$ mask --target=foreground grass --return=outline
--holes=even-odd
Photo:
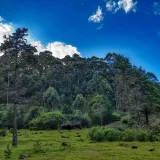
[[[0,160],[4,160],[4,151],[6,148],[7,144],[9,144],[12,151],[12,155],[10,159],[14,160],[18,160],[20,154],[26,154],[31,155],[31,158],[27,158],[30,160],[160,160],[160,142],[144,142],[146,143],[138,142],[129,142],[131,143],[123,142],[107,142],[97,143],[91,141],[88,136],[88,132],[87,128],[82,130],[63,131],[61,134],[57,131],[38,131],[20,130],[21,136],[19,136],[19,142],[18,147],[11,147],[11,142],[12,136],[8,131],[6,137],[0,137]],[[33,149],[33,145],[37,140],[41,143],[39,148]],[[62,146],[62,142],[66,142],[69,146]],[[147,150],[151,148],[155,148],[155,151],[151,152]],[[138,146],[138,149],[132,149],[133,144],[134,145]]]

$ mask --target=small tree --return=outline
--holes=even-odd
[[[109,112],[110,108],[110,104],[107,98],[103,95],[98,95],[94,96],[91,100],[90,105],[93,112],[99,116],[101,123],[101,127],[103,124],[103,114],[107,109]]]

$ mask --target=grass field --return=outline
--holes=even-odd
[[[7,147],[6,148],[7,144],[10,144],[10,149],[12,150],[12,154],[10,159],[18,160],[20,154],[28,155],[32,156],[28,160],[160,160],[160,142],[144,142],[146,143],[138,142],[110,142],[96,143],[91,141],[88,136],[88,132],[87,128],[82,130],[63,131],[61,134],[57,131],[38,131],[20,130],[19,142],[18,147],[11,148],[11,141],[12,137],[11,133],[7,132],[7,137],[0,137],[0,160],[4,160],[4,151]],[[62,146],[62,142],[66,142],[69,146]],[[151,148],[155,148],[155,151],[151,152],[147,150]],[[139,147],[136,149],[132,149],[133,144]]]

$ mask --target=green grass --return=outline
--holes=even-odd
[[[6,137],[0,137],[0,160],[4,160],[4,151],[9,143],[12,151],[12,156],[10,159],[14,160],[18,160],[19,154],[28,154],[32,156],[27,160],[160,160],[160,142],[129,142],[131,143],[123,142],[107,142],[97,143],[91,141],[88,136],[88,132],[87,128],[82,130],[65,131],[61,134],[57,131],[37,131],[21,130],[19,131],[22,135],[18,137],[19,141],[18,146],[13,148],[11,144],[12,135],[8,132]],[[38,149],[37,153],[33,148],[33,144],[38,140],[41,144],[41,149]],[[61,142],[66,142],[72,146],[63,147]],[[155,151],[151,152],[147,150],[151,148],[155,148]],[[133,144],[134,145],[138,146],[138,149],[132,149]],[[82,137],[77,137],[78,133]],[[71,138],[61,138],[67,136]]]

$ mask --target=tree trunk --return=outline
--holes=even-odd
[[[12,142],[12,146],[17,146],[18,142],[17,129],[17,110],[16,112],[17,106],[17,102],[18,98],[17,91],[17,59],[16,57],[16,62],[15,71],[14,76],[15,74],[14,81],[14,93],[15,91],[14,95],[15,94],[14,98],[14,102],[13,115],[13,133]]]
[[[14,113],[13,122],[13,133],[12,142],[12,146],[17,146],[18,141],[17,130],[17,120],[16,115],[17,117],[16,113],[16,109],[17,107],[15,103],[14,105],[14,109],[13,113],[14,111],[13,115]]]
[[[147,127],[149,124],[149,117],[148,110],[149,109],[145,108],[145,116]]]
[[[103,122],[102,115],[100,115],[101,125],[102,126],[103,126]]]

